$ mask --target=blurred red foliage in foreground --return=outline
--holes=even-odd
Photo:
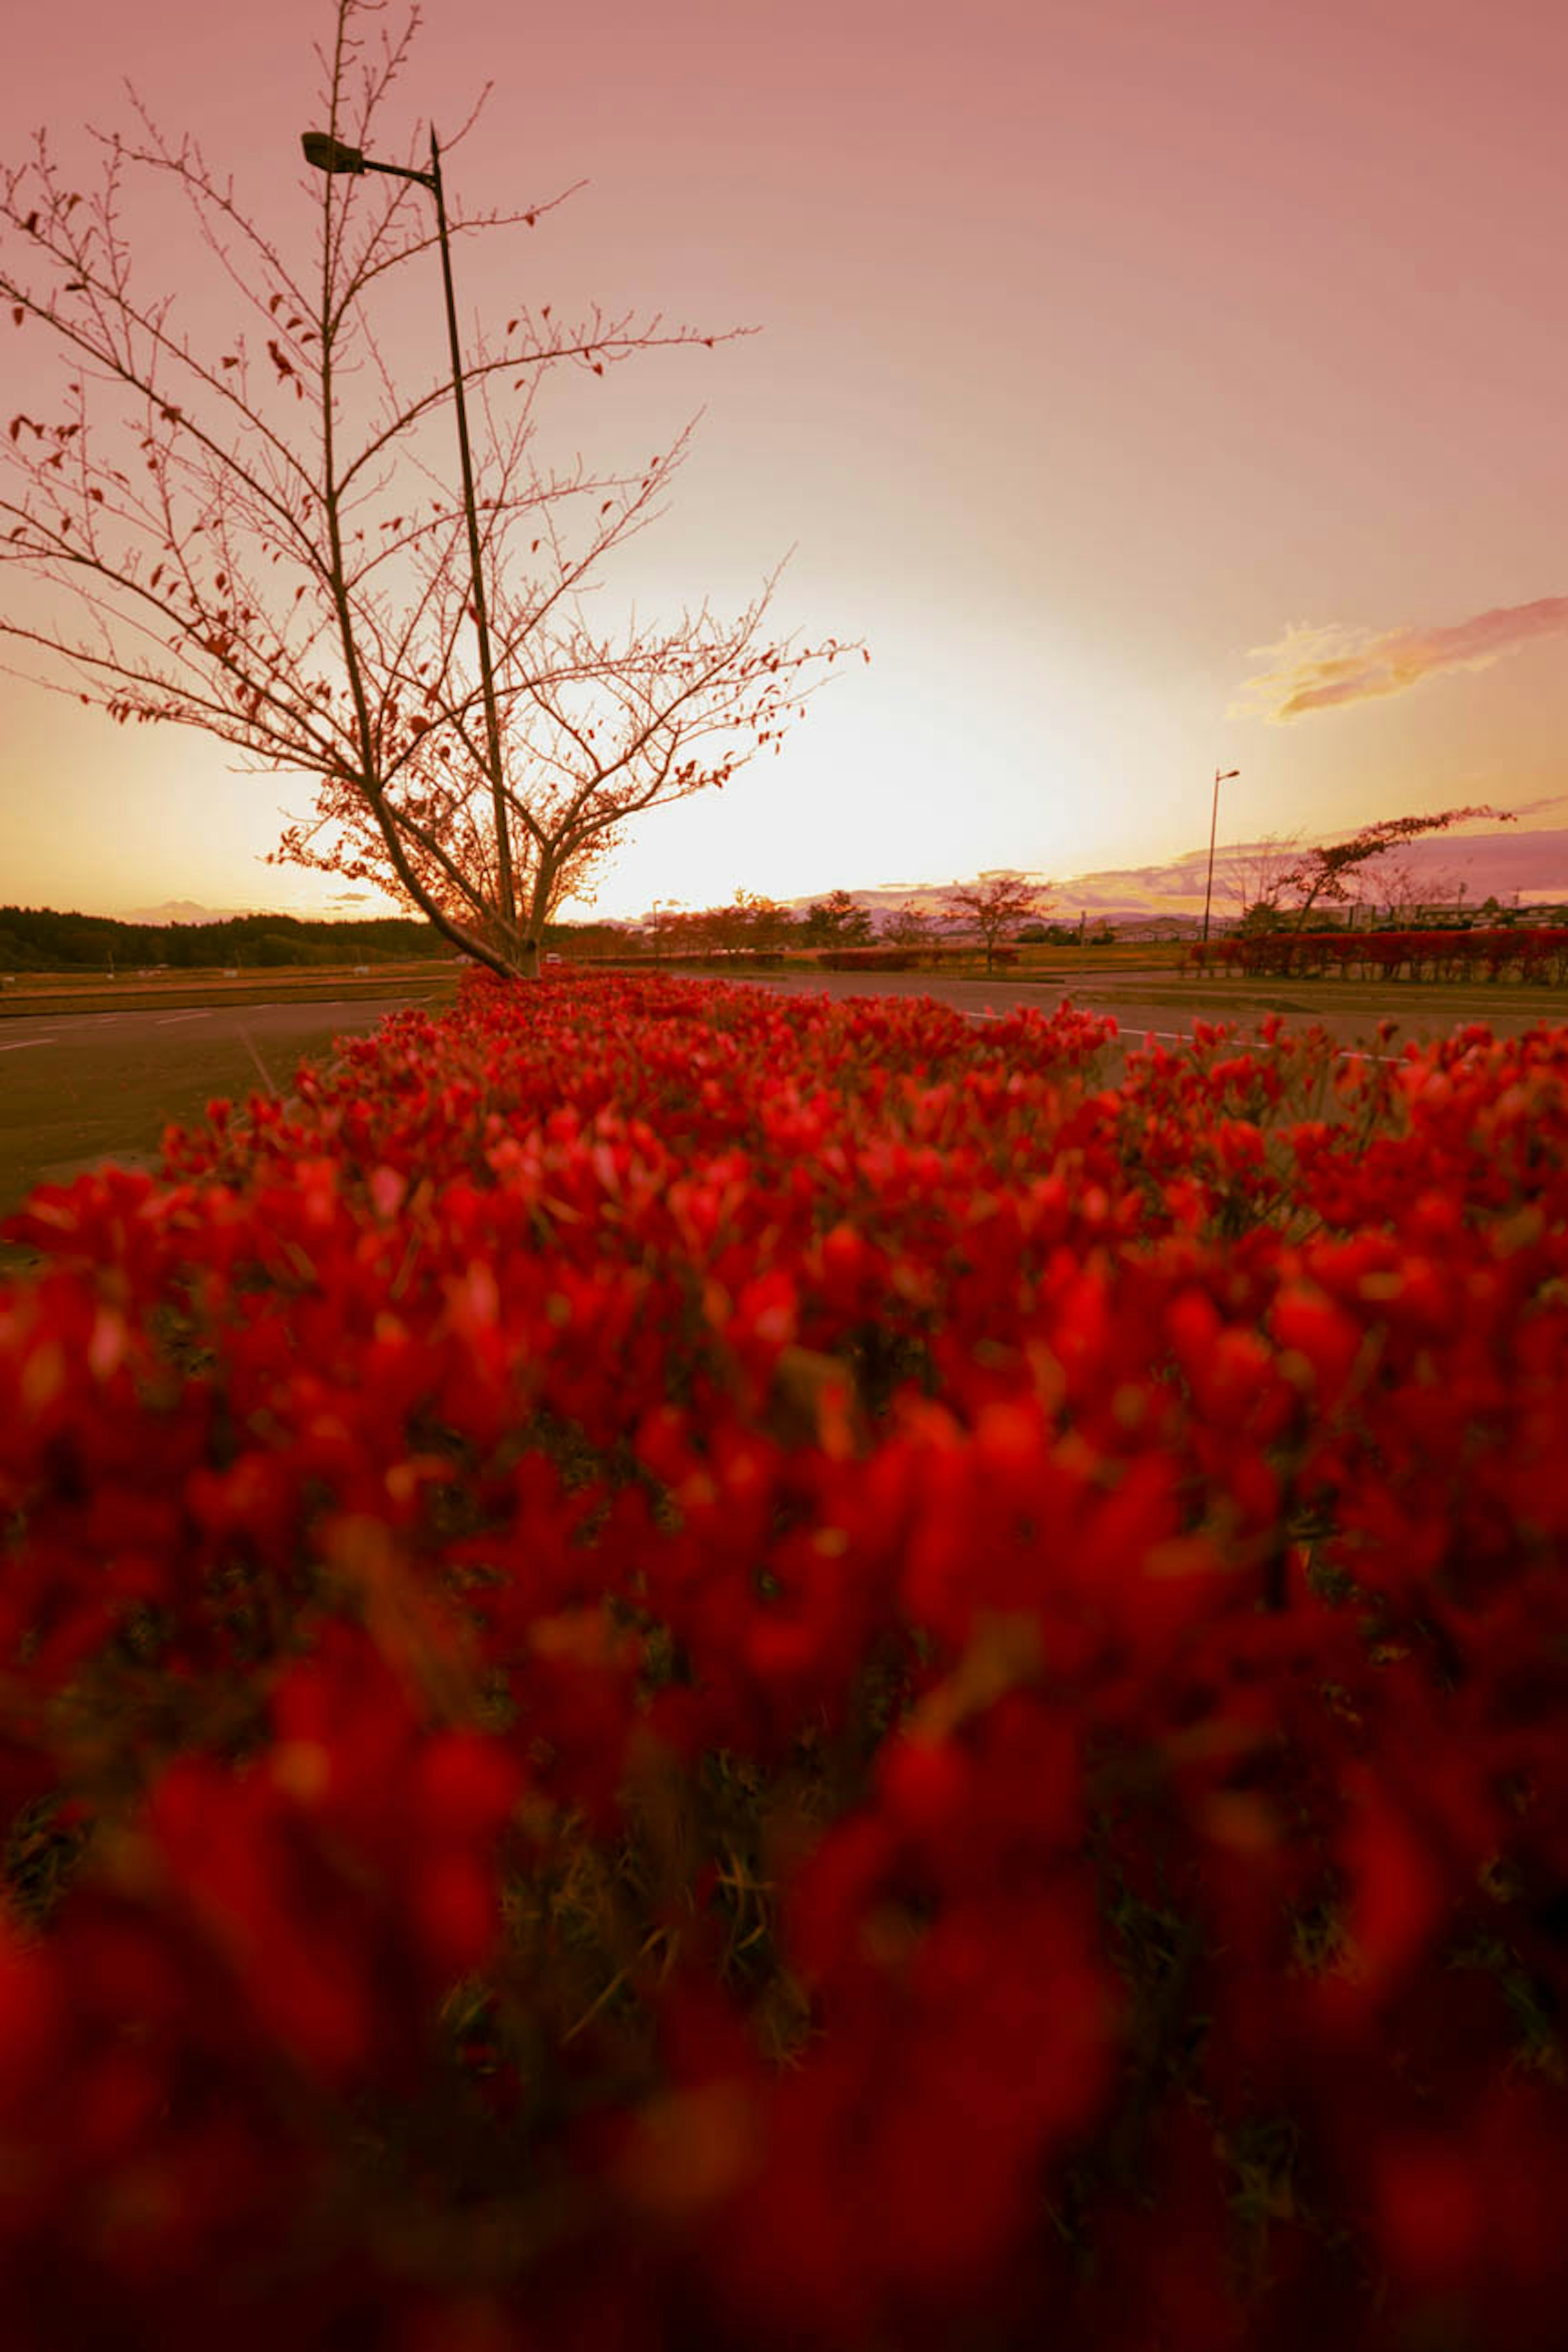
[[[1568,2135],[1560,2021],[1568,1954],[1568,1032],[1347,1060],[1319,1033],[1132,1054],[1114,1086],[1099,1070],[1112,1025],[1067,1011],[969,1026],[929,1001],[786,999],[693,982],[560,979],[516,992],[471,979],[448,1018],[405,1013],[276,1098],[169,1139],[161,1180],[109,1170],[37,1194],[7,1228],[45,1261],[0,1297],[0,1813],[9,1825],[0,1949],[0,2298],[8,2345],[480,2352],[1080,2348],[1548,2352],[1568,2294]]]

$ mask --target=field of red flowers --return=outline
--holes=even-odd
[[[1108,1023],[1067,1011],[970,1024],[928,1000],[784,998],[693,981],[567,978],[513,992],[470,975],[450,1014],[403,1013],[276,1098],[170,1138],[161,1180],[107,1171],[37,1194],[6,1228],[44,1263],[0,1292],[0,2304],[12,2352],[89,2345],[293,2352],[1552,2352],[1568,2293],[1568,1031],[1346,1059],[1320,1034],[1132,1052],[1107,1081]]]

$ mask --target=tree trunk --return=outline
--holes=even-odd
[[[491,913],[487,929],[487,943],[508,965],[510,976],[526,981],[540,978],[541,961],[538,931],[528,928],[528,916],[524,916],[514,924],[509,924],[498,909]]]

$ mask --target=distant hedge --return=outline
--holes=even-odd
[[[1568,982],[1568,926],[1500,929],[1277,932],[1191,947],[1187,958],[1193,966],[1247,976],[1265,974],[1300,977],[1352,974],[1360,978],[1499,981],[1506,978],[1560,986]]]
[[[961,956],[970,958],[984,950],[973,946],[959,948],[938,946],[878,946],[819,950],[815,960],[818,967],[826,970],[905,971],[937,966]],[[998,947],[991,959],[994,965],[1013,964],[1019,961],[1016,948]]]

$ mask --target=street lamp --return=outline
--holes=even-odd
[[[312,131],[301,134],[301,148],[311,166],[330,174],[357,175],[371,171],[412,181],[430,190],[435,195],[456,408],[489,761],[494,808],[500,911],[510,931],[516,929],[515,887],[504,799],[499,725],[455,298],[437,134],[430,130],[430,167],[427,172],[375,161],[329,133]]]
[[[1218,789],[1220,782],[1239,776],[1239,770],[1220,772],[1216,770],[1215,777],[1213,803],[1211,813],[1211,836],[1209,847],[1203,935],[1203,943],[1206,946],[1209,938],[1210,912],[1217,814]]]

